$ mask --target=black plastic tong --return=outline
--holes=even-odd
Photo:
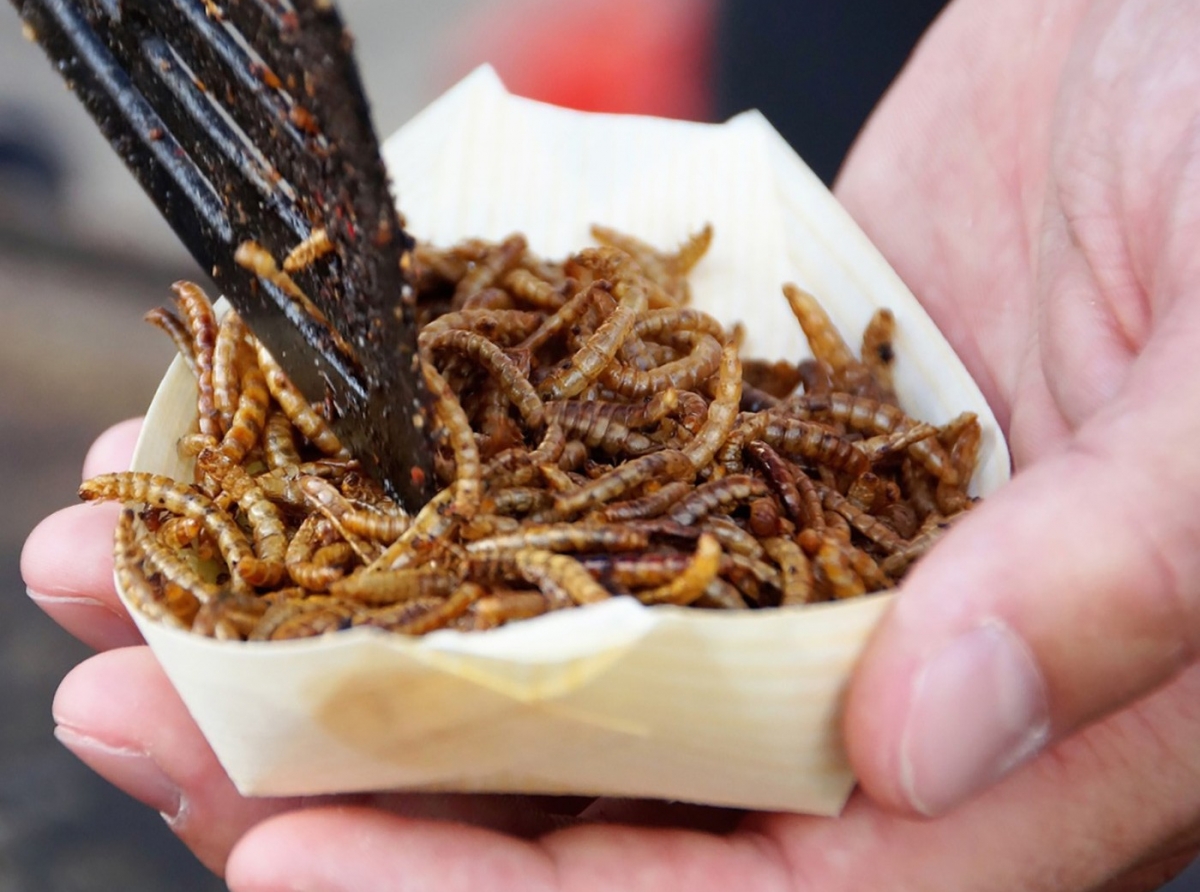
[[[12,0],[32,34],[191,253],[307,396],[326,405],[341,439],[413,511],[427,502],[434,482],[424,389],[417,360],[413,296],[403,268],[412,243],[395,210],[348,35],[332,0]],[[334,250],[291,275],[311,304],[233,261],[238,246],[253,241],[279,260],[321,228],[325,230]]]

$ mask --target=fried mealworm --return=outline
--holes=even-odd
[[[304,437],[323,454],[336,458],[349,458],[349,454],[327,423],[312,407],[300,391],[292,384],[267,348],[259,341],[255,345],[260,367],[271,395],[276,401],[283,412]]]
[[[198,413],[200,434],[217,439],[220,435],[219,419],[214,403],[213,381],[212,377],[217,326],[211,303],[202,289],[190,282],[180,281],[172,285],[177,305],[185,326],[190,334],[195,365],[198,396]]]
[[[288,273],[300,272],[310,266],[318,260],[333,252],[335,248],[329,237],[327,230],[323,227],[315,227],[304,240],[299,243],[288,253],[283,263],[283,270]]]
[[[681,573],[665,585],[638,593],[638,599],[647,604],[673,604],[679,606],[685,606],[693,602],[702,595],[709,585],[717,577],[722,551],[719,542],[710,534],[702,534],[697,541],[696,551],[693,558]]]
[[[174,514],[196,518],[202,522],[216,540],[220,553],[233,571],[243,559],[254,559],[252,546],[233,519],[210,499],[191,486],[180,483],[163,476],[131,471],[98,475],[83,483],[78,491],[84,501],[107,500],[142,503]],[[230,583],[235,591],[247,592],[247,588],[237,572],[231,572]]]

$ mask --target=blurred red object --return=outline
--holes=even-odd
[[[510,91],[516,94],[585,111],[634,113],[703,121],[712,118],[710,79],[716,0],[510,0],[487,6],[455,31],[454,43],[448,50],[452,78],[485,62],[492,63]]]

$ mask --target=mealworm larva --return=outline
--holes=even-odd
[[[955,519],[964,515],[958,514],[953,518],[944,518],[936,514],[931,514],[916,535],[899,549],[884,559],[880,567],[884,574],[892,578],[898,578],[912,562],[925,555],[940,539],[950,527]]]
[[[160,307],[151,310],[144,315],[144,320],[158,328],[168,335],[174,344],[180,356],[188,367],[194,379],[199,380],[200,372],[197,364],[191,336],[184,324],[173,314],[165,308]]]
[[[768,444],[759,440],[754,440],[746,445],[745,452],[763,473],[768,485],[779,499],[789,517],[798,525],[806,525],[809,521],[808,509],[800,494],[795,478],[788,465],[778,453]]]
[[[793,407],[811,411],[826,411],[835,419],[853,430],[872,435],[885,435],[921,424],[896,407],[867,397],[858,397],[842,393],[832,393],[826,395],[804,396],[790,402]],[[909,446],[908,451],[924,465],[934,476],[950,485],[958,483],[957,475],[945,451],[935,437],[924,437]]]
[[[854,569],[848,545],[834,538],[825,535],[812,559],[814,578],[818,590],[837,600],[861,596],[867,591],[864,581]]]
[[[726,552],[722,557],[720,572],[721,576],[731,582],[741,593],[762,606],[766,606],[765,590],[772,592],[780,592],[782,585],[781,573],[777,568],[760,560],[740,554]]]
[[[935,487],[936,482],[926,470],[910,457],[906,457],[900,464],[900,474],[902,487],[908,498],[908,502],[922,521],[931,516],[939,513],[936,502]]]
[[[202,522],[216,540],[221,555],[233,571],[242,560],[254,558],[253,550],[248,540],[231,517],[211,500],[193,487],[160,475],[131,471],[98,475],[83,483],[78,493],[84,501],[105,500],[143,503],[179,515],[196,518]],[[248,592],[246,585],[237,572],[231,572],[230,583],[235,592]]]
[[[341,521],[345,529],[356,535],[385,544],[390,544],[405,532],[413,522],[413,518],[397,506],[391,510],[383,510],[379,508],[355,508],[342,516]]]
[[[684,452],[668,449],[629,460],[611,471],[570,493],[561,495],[555,499],[555,510],[566,517],[589,508],[600,506],[653,479],[672,480],[681,478],[694,473],[694,466]]]
[[[202,522],[194,517],[171,516],[162,521],[155,531],[155,537],[166,548],[177,551],[195,545],[204,528]]]
[[[298,388],[293,385],[267,348],[260,342],[255,341],[259,366],[264,376],[268,389],[285,415],[313,446],[325,455],[341,459],[350,458],[349,452],[345,449],[326,421],[313,408]]]
[[[718,577],[712,581],[699,598],[693,602],[692,607],[711,609],[742,610],[747,609],[748,605],[745,599],[737,588],[722,578]]]
[[[514,621],[532,618],[546,613],[551,607],[544,595],[536,592],[513,592],[504,594],[493,594],[481,598],[474,603],[473,608],[478,620],[475,628],[479,630],[491,629]]]
[[[722,346],[715,337],[699,332],[681,331],[672,336],[672,342],[688,347],[690,352],[678,359],[646,371],[614,361],[600,376],[600,382],[615,393],[630,399],[638,399],[671,387],[681,391],[690,391],[700,382],[707,379],[721,364]]]
[[[271,410],[268,415],[263,434],[264,457],[268,468],[274,470],[297,467],[301,462],[301,457],[297,449],[295,438],[290,420],[281,411]]]
[[[947,425],[947,435],[953,435],[954,439],[949,449],[949,458],[959,482],[953,485],[940,480],[935,491],[935,496],[940,512],[948,516],[970,508],[971,500],[962,483],[970,480],[976,465],[982,438],[982,430],[974,413],[964,413]]]
[[[876,506],[882,507],[882,500],[886,498],[886,494],[883,479],[873,472],[868,471],[854,479],[847,490],[845,496],[847,501],[858,510],[871,514],[876,513]]]
[[[236,408],[227,431],[217,449],[232,462],[240,462],[259,443],[266,425],[270,402],[266,379],[257,364],[251,362],[246,364],[242,374]]]
[[[285,554],[285,566],[288,574],[294,583],[310,591],[326,591],[329,585],[344,575],[345,569],[336,563],[317,564],[314,556],[322,546],[327,532],[333,527],[320,513],[307,516],[288,544]]]
[[[483,470],[483,476],[489,488],[498,490],[511,486],[525,485],[534,479],[541,464],[559,461],[567,443],[564,431],[557,423],[548,420],[546,429],[541,442],[532,452],[519,446],[496,455]]]
[[[546,403],[546,420],[561,426],[567,434],[579,439],[591,448],[596,448],[614,456],[623,453],[637,455],[653,450],[656,446],[648,437],[633,430],[620,417],[633,415],[628,406],[622,404],[596,401],[584,402],[557,400]]]
[[[376,572],[402,569],[412,566],[429,553],[433,544],[461,522],[462,518],[454,514],[450,509],[456,495],[454,486],[442,490],[421,509],[407,530],[373,562],[366,567],[365,572]]]
[[[664,585],[683,571],[691,561],[691,555],[681,552],[648,552],[639,554],[611,554],[579,555],[577,559],[583,567],[608,589],[616,588],[635,589]]]
[[[543,489],[523,486],[515,486],[490,493],[484,500],[483,509],[491,513],[502,515],[528,515],[551,506],[554,501],[554,493]]]
[[[454,620],[466,614],[469,609],[487,595],[487,589],[477,584],[468,582],[461,585],[447,598],[411,619],[403,619],[398,617],[385,625],[390,631],[400,634],[419,636],[444,627]],[[369,616],[365,624],[373,624],[374,616]]]
[[[633,551],[648,548],[649,537],[645,532],[626,526],[607,524],[560,523],[527,525],[516,531],[472,542],[467,545],[466,550],[471,555],[528,548],[554,552],[617,551]]]
[[[744,381],[739,406],[743,412],[752,413],[757,413],[777,407],[780,403],[779,399]]]
[[[757,538],[768,538],[778,536],[783,533],[785,524],[782,517],[778,503],[772,495],[767,495],[752,500],[749,505],[749,517],[747,523],[749,529]]]
[[[682,572],[663,586],[638,593],[638,599],[647,604],[673,604],[679,606],[685,606],[693,602],[703,594],[711,582],[716,578],[719,568],[722,549],[716,538],[708,534],[703,534],[698,538],[695,555]]]
[[[628,338],[638,315],[645,310],[647,298],[645,289],[632,282],[621,280],[614,287],[614,293],[619,299],[619,305],[579,350],[566,360],[564,364],[538,385],[538,392],[548,400],[563,399],[576,396],[598,377],[613,360],[622,343]]]
[[[786,537],[775,537],[762,540],[767,553],[779,566],[781,573],[781,599],[780,606],[792,606],[810,603],[815,597],[813,570],[809,559],[795,541]]]
[[[520,234],[511,235],[499,244],[491,247],[482,257],[469,267],[457,284],[452,302],[452,306],[461,306],[465,300],[483,290],[491,287],[518,264],[525,253],[527,246],[525,238]]]
[[[561,308],[567,300],[559,288],[524,268],[518,268],[508,272],[501,281],[503,286],[515,297],[521,301],[542,310],[553,312]]]
[[[159,591],[147,578],[143,566],[144,551],[136,531],[136,513],[127,507],[121,513],[114,538],[114,572],[119,588],[127,600],[140,612],[147,617],[177,628],[185,628],[186,624],[167,608]]]
[[[316,596],[303,599],[290,599],[270,607],[255,624],[249,640],[287,640],[317,636],[346,629],[352,625],[355,612],[353,608],[331,597]]]
[[[912,538],[917,534],[920,524],[915,511],[907,502],[896,501],[883,506],[878,515],[880,521],[890,526],[902,539],[907,540]]]
[[[740,359],[736,347],[728,345],[723,349],[713,399],[709,406],[706,420],[691,442],[682,450],[694,468],[702,468],[708,465],[731,432],[738,417],[742,380]]]
[[[537,329],[543,318],[540,313],[507,309],[474,308],[445,313],[428,323],[422,328],[419,338],[431,338],[450,330],[460,330],[474,332],[501,346],[521,340]]]
[[[214,403],[213,377],[214,350],[217,332],[217,323],[208,297],[200,287],[190,282],[179,281],[171,285],[182,320],[190,334],[195,363],[198,398],[198,410],[200,433],[215,438],[220,436],[219,420]]]
[[[761,560],[765,554],[763,547],[756,537],[742,528],[735,522],[727,517],[716,515],[710,515],[702,520],[698,528],[716,537],[726,551],[732,554],[740,554],[756,560]]]
[[[681,305],[687,302],[689,293],[685,276],[706,253],[711,242],[713,233],[710,225],[689,236],[675,253],[665,253],[632,236],[604,226],[594,225],[591,229],[593,237],[603,244],[612,246],[630,255],[637,264],[651,279],[659,284],[668,305]]]
[[[672,481],[637,499],[610,504],[596,515],[600,521],[617,523],[641,519],[658,517],[692,490],[692,484],[682,481]]]
[[[633,333],[635,337],[651,340],[657,340],[665,333],[672,334],[682,331],[692,331],[708,334],[723,343],[727,336],[724,327],[713,317],[707,313],[693,308],[681,307],[673,307],[649,311],[641,315],[634,324]]]
[[[862,364],[853,354],[821,305],[812,295],[792,283],[783,285],[783,292],[793,313],[803,330],[815,358],[830,369],[836,381],[852,370],[862,368]]]
[[[938,434],[938,428],[926,423],[917,423],[910,426],[904,426],[890,433],[873,436],[858,443],[858,447],[867,455],[871,464],[879,463],[908,449],[916,443]]]
[[[288,273],[295,273],[305,269],[323,257],[333,252],[335,248],[329,237],[327,230],[323,227],[314,227],[308,236],[295,246],[283,261],[283,270]]]
[[[193,562],[177,552],[164,546],[159,540],[153,537],[143,537],[141,541],[142,555],[145,570],[148,574],[161,577],[163,583],[170,583],[185,592],[198,603],[207,603],[215,599],[221,591],[220,587],[205,581],[200,574]]]
[[[469,520],[478,510],[483,489],[480,455],[471,426],[459,400],[440,373],[430,363],[422,362],[421,367],[439,423],[447,438],[455,459],[455,488],[451,512],[464,520]]]
[[[833,389],[829,374],[828,367],[819,361],[812,359],[805,359],[797,363],[797,372],[800,377],[803,394],[811,396],[825,395],[830,393]]]
[[[224,432],[229,430],[238,405],[241,375],[239,368],[239,356],[246,351],[247,329],[240,316],[234,310],[228,310],[222,318],[218,326],[214,348],[212,373],[214,406],[220,423],[220,431]]]
[[[854,444],[823,425],[801,419],[764,413],[761,417],[761,427],[755,431],[756,437],[774,447],[783,454],[800,459],[805,463],[821,466],[855,477],[869,469],[868,456]]]
[[[556,493],[568,493],[578,488],[579,484],[571,477],[570,473],[560,468],[556,463],[545,463],[538,466],[539,473],[551,490]]]
[[[785,360],[771,361],[743,358],[743,376],[745,384],[752,386],[777,399],[787,398],[802,381],[800,372],[796,365]]]
[[[330,593],[335,596],[374,606],[385,605],[425,598],[446,597],[461,583],[461,575],[443,566],[392,570],[373,573],[356,573],[333,582],[330,586]]]
[[[250,637],[271,604],[267,599],[257,597],[251,594],[222,591],[214,601],[201,605],[193,621],[192,631],[222,640],[245,640]]]
[[[865,329],[862,337],[861,360],[868,370],[882,401],[892,403],[897,402],[894,389],[893,368],[895,357],[894,339],[895,335],[895,316],[888,308],[880,308],[874,312]]]
[[[535,353],[562,332],[568,330],[589,313],[600,296],[608,296],[609,282],[602,280],[593,283],[573,296],[551,315],[542,320],[541,324],[517,346]]]
[[[300,481],[300,487],[312,506],[329,520],[342,536],[353,548],[365,564],[370,564],[382,554],[382,548],[371,539],[355,533],[346,527],[345,518],[349,515],[358,513],[353,505],[330,483],[317,477],[303,477]]]
[[[817,488],[825,508],[841,516],[856,530],[881,548],[890,553],[897,551],[903,547],[903,543],[899,536],[888,526],[878,519],[857,506],[834,489],[818,484]]]
[[[243,241],[235,251],[234,260],[240,266],[272,284],[300,306],[303,313],[323,328],[340,351],[348,357],[353,358],[357,355],[354,349],[332,325],[326,315],[303,291],[289,275],[279,268],[273,256],[262,246],[252,241]]]
[[[494,579],[507,579],[515,575],[538,587],[552,604],[565,598],[568,602],[581,605],[609,599],[609,593],[597,583],[582,565],[572,557],[541,549],[522,548],[514,550],[469,555],[471,577]]]
[[[431,360],[434,353],[439,350],[452,350],[468,357],[489,372],[507,397],[521,414],[529,428],[540,429],[543,423],[545,409],[541,398],[516,363],[498,346],[483,336],[473,332],[455,329],[451,329],[420,340],[422,353],[427,362]]]
[[[464,542],[471,542],[516,532],[521,526],[521,522],[512,517],[496,514],[477,514],[471,521],[464,523],[460,529],[460,536]]]
[[[284,575],[286,551],[288,541],[284,521],[278,509],[267,497],[261,487],[240,467],[235,466],[224,478],[225,491],[236,500],[242,515],[251,530],[254,542],[255,558],[244,560],[238,565],[237,570],[247,582],[254,586],[265,587],[276,585]]]
[[[714,513],[726,513],[733,507],[742,502],[768,494],[770,490],[762,480],[745,475],[735,475],[706,483],[696,488],[673,507],[669,515],[672,520],[685,526],[694,524],[700,519]]]

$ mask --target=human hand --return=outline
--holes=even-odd
[[[1164,115],[1141,107],[1139,173],[1119,151],[1106,178],[1087,168],[1122,131],[1105,119],[1120,112],[1115,89],[1080,102],[1117,63],[1132,66],[1123,86],[1164,85],[1160,64],[1182,79],[1200,25],[1185,3],[1062,2],[1046,15],[1034,0],[1001,5],[959,0],[929,39],[865,136],[844,174],[841,195],[946,330],[1007,425],[1019,471],[1017,480],[967,519],[915,574],[870,650],[849,704],[848,740],[865,788],[838,821],[778,815],[750,815],[729,835],[693,830],[698,814],[626,803],[599,803],[586,815],[607,821],[529,838],[375,808],[239,800],[143,649],[101,656],[75,671],[59,694],[55,713],[79,735],[152,757],[186,806],[173,825],[215,869],[225,862],[232,889],[689,889],[764,888],[1078,889],[1094,887],[1140,861],[1155,862],[1120,888],[1153,888],[1189,850],[1200,755],[1195,752],[1200,671],[1189,663],[1187,632],[1195,636],[1196,522],[1185,498],[1200,491],[1196,461],[1185,449],[1198,425],[1182,407],[1200,380],[1178,332],[1197,331],[1198,300],[1188,297],[1187,205],[1196,211],[1195,155],[1165,153],[1148,123]],[[1033,696],[1013,699],[1036,712],[1043,689],[1054,747],[939,820],[905,818],[916,804],[935,811],[971,794],[979,759],[997,753],[982,733],[987,715],[960,711],[936,727],[936,709],[927,709],[918,725],[958,739],[972,759],[944,751],[944,772],[918,772],[906,719],[924,653],[987,618],[1008,631],[984,635],[986,643],[1017,636],[1036,671]],[[1117,191],[1166,179],[1170,160],[1194,166],[1176,171],[1176,208],[1146,189],[1129,191],[1139,210],[1102,214],[1087,206]],[[30,541],[25,570],[32,589],[63,574],[51,571],[56,516]],[[107,552],[112,519],[73,522],[76,554]],[[1122,263],[1097,249],[1123,240],[1090,228],[1113,225],[1131,247]],[[1176,97],[1166,123],[1195,127],[1196,110]],[[1153,34],[1146,46],[1114,47],[1124,30]],[[1030,738],[1037,717],[1002,735],[1009,746]],[[495,800],[461,796],[458,819]],[[142,775],[97,765],[127,789]],[[538,803],[520,803],[503,818],[536,816]],[[1144,570],[1159,552],[1177,575]],[[1120,286],[1133,270],[1151,284],[1140,290]],[[1145,478],[1165,474],[1175,488],[1161,491]],[[87,593],[112,584],[97,571]],[[1068,330],[1073,314],[1096,313]]]
[[[1195,249],[1200,220],[1200,8],[1190,2],[1109,0],[1055,3],[960,0],[946,13],[864,132],[839,181],[838,193],[948,335],[1006,427],[1017,473],[1014,482],[966,520],[914,572],[865,656],[849,701],[846,727],[852,760],[868,794],[898,812],[943,813],[1040,751],[1034,772],[1095,756],[1107,729],[1123,725],[1125,758],[1102,783],[1109,789],[1142,766],[1194,765],[1194,738],[1177,719],[1195,710],[1186,697],[1200,642],[1200,463],[1194,444],[1200,434],[1200,257]],[[1163,837],[1197,823],[1200,786],[1193,768],[1174,789],[1157,789],[1136,808],[1137,822]],[[1055,795],[1091,800],[1113,828],[1128,822],[1106,790],[1068,785],[1064,780]],[[1173,701],[1176,717],[1159,715],[1152,704]],[[1061,834],[1044,839],[1047,846],[1062,846]]]

